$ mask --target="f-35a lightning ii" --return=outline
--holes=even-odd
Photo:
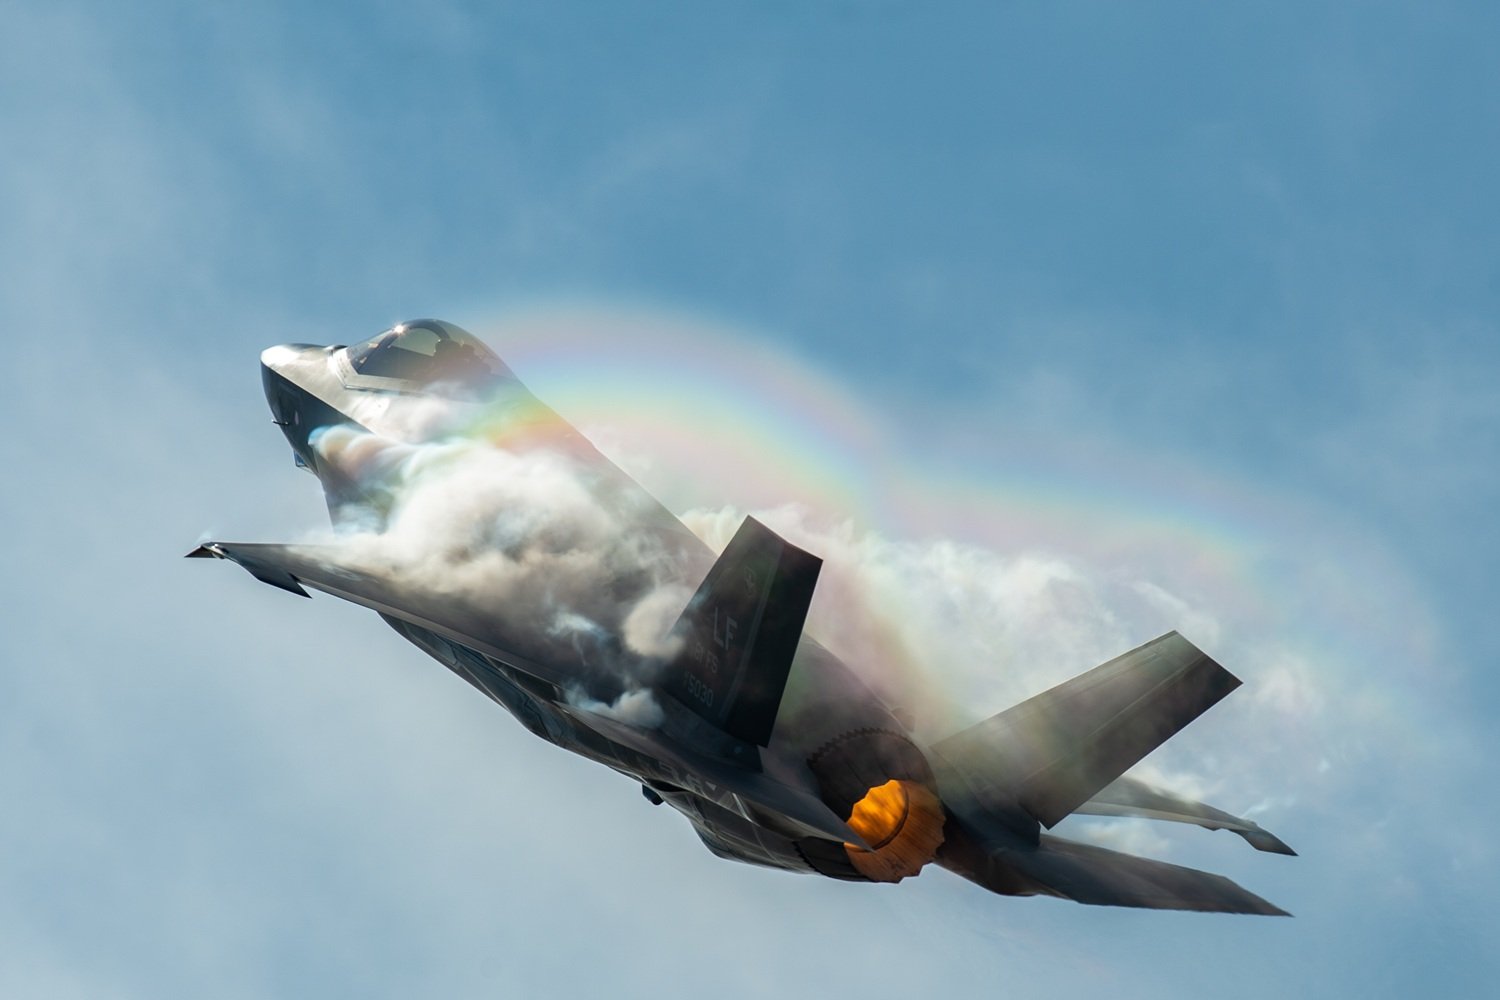
[[[354,346],[283,345],[264,351],[261,376],[273,417],[292,446],[296,462],[319,477],[336,527],[355,521],[379,534],[400,502],[387,463],[367,458],[382,447],[421,448],[462,426],[485,447],[556,458],[597,506],[615,516],[637,551],[652,553],[650,568],[609,563],[591,590],[608,598],[562,618],[541,616],[535,587],[501,596],[456,579],[404,571],[399,560],[371,560],[348,546],[206,542],[189,555],[231,560],[264,582],[305,597],[307,587],[371,608],[397,632],[502,706],[538,736],[637,780],[650,803],[668,803],[686,817],[710,851],[723,858],[850,881],[895,882],[934,863],[999,894],[1053,896],[1090,904],[1268,914],[1285,912],[1223,877],[1064,839],[1045,832],[1071,813],[1144,817],[1233,831],[1261,852],[1295,853],[1254,822],[1150,787],[1122,774],[1241,683],[1174,631],[954,735],[926,744],[857,675],[803,629],[822,562],[748,517],[719,556],[529,391],[484,343],[450,323],[416,319]],[[663,642],[644,651],[622,638],[626,611],[666,576],[690,596]],[[568,537],[532,538],[516,531],[488,542],[519,562],[540,546],[567,558]],[[649,714],[615,710],[632,693],[651,702]]]

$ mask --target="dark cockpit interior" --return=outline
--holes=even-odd
[[[424,386],[443,384],[470,389],[486,388],[511,375],[502,361],[477,338],[453,324],[431,319],[420,319],[400,324],[369,340],[349,348],[349,361],[355,373],[364,377],[392,379]]]

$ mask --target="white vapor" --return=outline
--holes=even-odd
[[[1175,625],[1200,642],[1210,645],[1220,631],[1213,617],[1152,581],[1102,572],[1059,555],[1037,552],[1000,553],[984,547],[945,540],[907,543],[857,529],[847,520],[825,525],[800,506],[785,506],[753,514],[791,541],[825,560],[807,629],[888,695],[917,713],[918,727],[934,738],[1038,692],[1085,667],[1101,662]],[[712,546],[722,546],[744,515],[733,508],[688,511],[685,522]]]
[[[341,425],[320,433],[314,443],[323,462],[360,485],[370,500],[346,509],[333,541],[343,560],[368,571],[400,577],[402,583],[435,595],[461,596],[482,603],[503,633],[548,645],[555,656],[576,658],[590,677],[617,681],[625,690],[609,704],[577,691],[575,704],[639,724],[656,724],[661,714],[643,687],[647,672],[676,649],[668,632],[690,597],[678,555],[654,533],[638,530],[633,501],[583,462],[557,449],[511,451],[482,440],[450,439],[412,445]]]
[[[663,713],[660,705],[648,690],[637,688],[623,693],[611,703],[593,699],[575,689],[570,689],[567,693],[568,702],[575,707],[622,722],[644,728],[654,728],[663,721]]]

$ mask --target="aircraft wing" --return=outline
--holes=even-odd
[[[493,614],[462,594],[442,595],[406,586],[389,577],[351,565],[334,546],[207,542],[188,554],[188,558],[218,558],[237,563],[261,581],[307,598],[306,588],[312,588],[428,630],[497,659],[528,674],[561,687],[577,682],[577,676],[550,666],[532,650],[518,648],[513,639],[496,631]]]
[[[706,598],[709,614],[722,607],[716,626],[724,635],[731,613],[744,622],[744,634],[728,636],[725,644],[732,647],[731,670],[721,670],[740,692],[739,706],[753,708],[755,725],[770,730],[817,572],[817,561],[788,545],[751,518],[743,528],[684,615],[687,624],[696,627]],[[263,582],[305,597],[309,587],[442,635],[563,689],[577,683],[576,667],[563,671],[548,665],[548,657],[530,657],[497,631],[484,608],[460,594],[437,595],[348,564],[333,546],[208,542],[188,554],[192,558],[220,558],[235,562]],[[654,733],[584,710],[560,705],[572,718],[609,739],[674,765],[752,804],[782,814],[807,833],[869,848],[865,841],[812,792],[781,781],[763,771],[760,757],[733,763],[721,761]],[[727,577],[738,583],[754,579],[754,585],[725,594],[715,582]],[[797,584],[794,595],[783,595],[788,578]],[[689,628],[688,639],[700,638]]]

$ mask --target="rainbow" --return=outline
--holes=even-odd
[[[673,510],[733,505],[749,511],[796,504],[826,522],[916,542],[947,540],[997,551],[1040,550],[1095,567],[1166,567],[1173,587],[1230,624],[1228,644],[1271,635],[1363,726],[1414,738],[1411,707],[1429,684],[1445,682],[1442,627],[1425,595],[1385,544],[1309,496],[1143,449],[1055,439],[1039,444],[987,441],[931,457],[917,431],[900,426],[867,397],[752,329],[716,318],[647,305],[568,301],[490,310],[487,320],[471,325],[536,393]],[[1359,754],[1347,726],[1323,727],[1326,717],[1311,709],[1299,735],[1303,754],[1333,766]]]

